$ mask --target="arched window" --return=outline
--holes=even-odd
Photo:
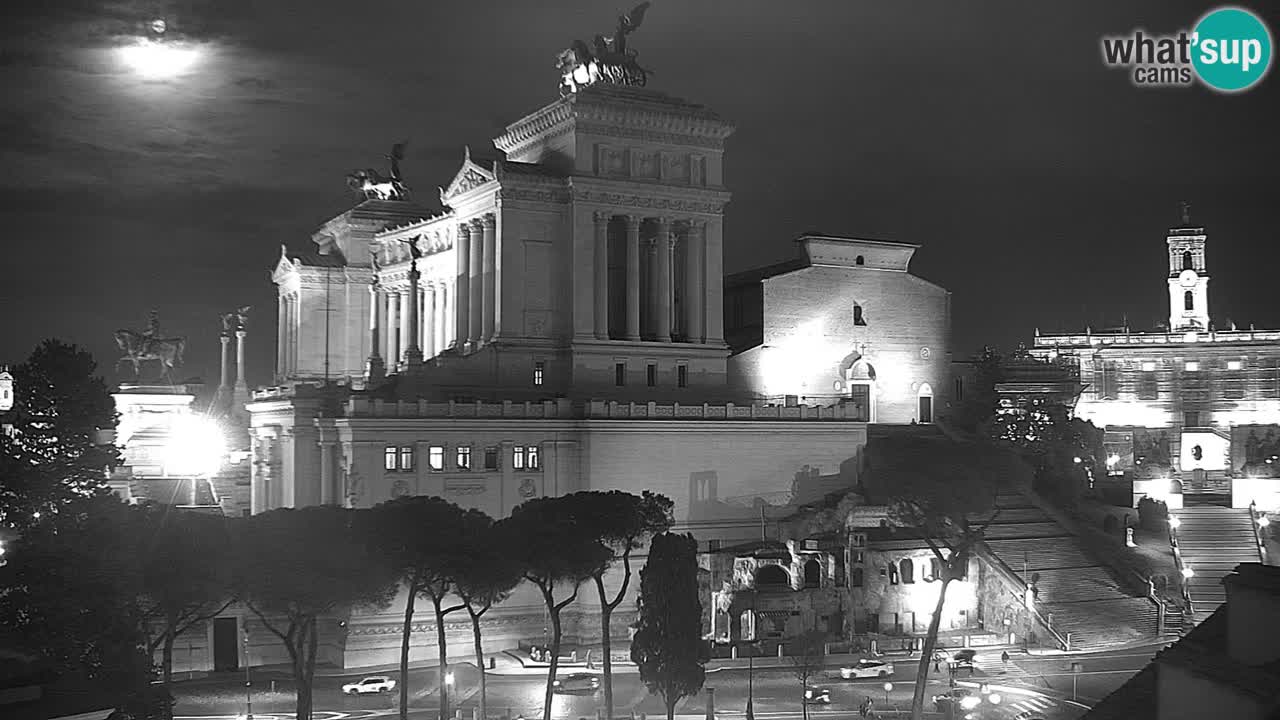
[[[865,326],[866,322],[863,313],[863,308],[859,305],[855,304],[853,307],[853,317],[855,326]]]
[[[811,559],[804,564],[804,584],[806,588],[817,588],[821,587],[821,580],[822,574],[821,565],[817,559]]]
[[[769,587],[773,588],[790,586],[790,579],[786,570],[777,565],[766,565],[761,567],[757,570],[755,579],[757,587]]]
[[[855,567],[850,574],[850,587],[862,587],[864,583],[864,569],[860,567]]]
[[[1190,311],[1194,310],[1194,302],[1193,293],[1190,291],[1186,291],[1184,294],[1184,306],[1185,310]]]
[[[912,560],[908,559],[902,559],[899,564],[900,573],[903,583],[908,584],[914,583],[914,564]]]
[[[1182,258],[1183,262],[1183,270],[1195,269],[1194,268],[1193,254],[1189,251],[1184,251]]]
[[[860,266],[865,265],[865,261],[863,255],[858,255],[855,259],[855,265]]]

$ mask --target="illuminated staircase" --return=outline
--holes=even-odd
[[[1194,612],[1194,623],[1199,623],[1225,602],[1226,597],[1222,579],[1241,563],[1264,563],[1255,535],[1249,508],[1237,509],[1209,505],[1187,506],[1170,514],[1179,520],[1176,536],[1184,567],[1191,567],[1194,574],[1186,582]]]

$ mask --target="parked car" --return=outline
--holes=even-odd
[[[599,689],[600,685],[599,676],[589,673],[575,673],[556,678],[553,682],[553,692],[572,692],[589,691],[593,692]]]
[[[841,677],[845,679],[887,677],[894,673],[894,667],[892,663],[880,660],[864,658],[849,666],[841,666],[840,671]]]
[[[965,648],[958,651],[952,656],[952,661],[957,668],[970,668],[974,667],[977,650]]]
[[[811,686],[805,688],[804,697],[805,704],[831,704],[830,689]]]
[[[395,681],[388,676],[383,675],[366,677],[355,683],[349,683],[342,686],[342,691],[347,694],[352,695],[376,693],[385,693],[391,691],[396,685]]]

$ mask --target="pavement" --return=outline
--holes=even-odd
[[[978,648],[976,673],[955,678],[956,687],[985,688],[1001,697],[1002,703],[983,707],[982,720],[1014,720],[1021,712],[1051,720],[1076,720],[1091,702],[1108,694],[1145,665],[1162,645],[1151,644],[1122,650],[1064,653],[1060,652],[1026,653],[1019,648]],[[708,664],[707,689],[679,703],[676,714],[690,720],[704,720],[708,694],[714,692],[717,717],[741,720],[749,693],[757,720],[791,720],[800,718],[800,683],[788,658],[757,658],[752,674],[745,671],[748,660],[716,660]],[[858,718],[857,707],[869,697],[880,717],[893,717],[908,707],[916,684],[919,655],[884,655],[896,666],[893,677],[842,681],[836,668],[854,655],[829,655],[827,667],[813,683],[831,690],[831,706],[810,706],[809,720],[840,720]],[[524,667],[516,656],[497,657],[497,667],[486,672],[489,716],[492,720],[541,716],[547,667]],[[371,720],[397,714],[395,695],[350,697],[341,694],[339,679],[389,672],[399,679],[398,668],[366,668],[354,673],[329,668],[318,674],[315,689],[316,720]],[[243,673],[200,681],[176,683],[175,692],[180,702],[175,714],[186,720],[231,720],[244,711]],[[666,717],[661,702],[643,686],[632,663],[615,663],[615,718],[646,717],[656,720]],[[294,698],[290,676],[254,668],[253,720],[284,720],[292,716]],[[411,692],[409,711],[416,720],[436,720],[439,711],[438,670],[434,662],[415,663],[406,679]],[[450,663],[457,679],[450,698],[450,710],[461,709],[468,720],[477,706],[480,674],[472,663]],[[552,712],[554,718],[595,718],[603,696],[598,692],[555,693]],[[952,680],[946,671],[936,673],[929,667],[926,698],[946,692]],[[264,679],[278,679],[280,688],[268,693]],[[1010,651],[1009,663],[1002,662],[1001,652]],[[884,686],[887,679],[892,686],[886,697]]]

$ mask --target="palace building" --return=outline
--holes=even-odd
[[[1114,331],[1035,335],[1033,355],[1073,366],[1086,388],[1076,407],[1076,415],[1106,430],[1109,474],[1133,478],[1133,502],[1149,495],[1179,508],[1185,497],[1246,507],[1253,501],[1266,510],[1280,510],[1279,475],[1273,460],[1280,462],[1280,330],[1239,329],[1233,324],[1224,326],[1213,323],[1208,288],[1211,275],[1206,250],[1208,235],[1204,227],[1191,224],[1185,210],[1182,224],[1167,231],[1166,248],[1169,311],[1167,328],[1140,333],[1127,327]]]

